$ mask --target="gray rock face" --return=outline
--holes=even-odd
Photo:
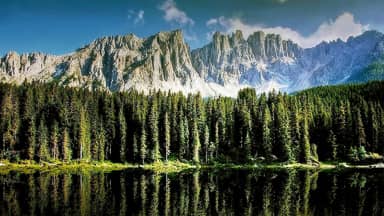
[[[131,34],[124,36],[107,37],[99,39],[69,55],[63,56],[51,56],[40,54],[31,54],[19,56],[15,53],[10,53],[0,60],[0,73],[3,80],[17,82],[19,83],[25,79],[32,80],[40,79],[44,81],[58,80],[62,85],[75,86],[79,86],[91,89],[108,89],[112,91],[121,91],[133,88],[145,92],[156,89],[188,92],[196,92],[200,89],[205,90],[210,94],[213,94],[205,84],[192,66],[189,47],[184,41],[181,30],[177,30],[170,32],[161,32],[148,38],[141,39]]]
[[[214,34],[212,42],[202,48],[192,51],[192,62],[196,69],[205,80],[215,82],[224,85],[250,85],[255,87],[262,86],[267,81],[273,81],[273,79],[285,82],[284,77],[279,77],[293,66],[297,58],[301,56],[303,50],[296,44],[291,41],[282,40],[281,36],[273,34],[266,34],[263,32],[256,32],[249,36],[247,40],[244,39],[241,31],[237,31],[231,35],[223,35],[219,33]]]
[[[107,89],[113,91],[122,91],[132,89],[146,92],[157,89],[168,91],[181,91],[185,93],[192,93],[201,92],[203,96],[223,95],[235,96],[238,90],[245,87],[254,87],[259,92],[268,91],[274,89],[286,91],[293,91],[318,85],[333,84],[348,82],[349,77],[354,75],[372,63],[382,58],[384,53],[384,35],[374,31],[367,32],[360,36],[349,39],[346,43],[340,40],[328,43],[322,43],[315,47],[307,49],[303,49],[290,40],[283,40],[280,35],[255,32],[245,39],[241,31],[237,31],[230,35],[214,33],[212,42],[201,48],[191,51],[185,42],[181,30],[167,32],[161,32],[147,38],[139,38],[132,34],[121,36],[100,38],[68,55],[60,56],[46,55],[41,53],[19,54],[11,52],[0,59],[0,79],[6,82],[20,83],[26,80],[39,80],[44,82],[57,81],[63,85],[72,86],[77,86],[90,89]]]

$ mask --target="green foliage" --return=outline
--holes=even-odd
[[[253,89],[242,90],[236,99],[223,97],[202,99],[200,95],[190,95],[186,97],[180,93],[172,93],[152,92],[148,95],[132,91],[120,93],[110,93],[102,91],[90,91],[82,89],[61,87],[56,84],[24,83],[20,86],[0,83],[0,159],[11,160],[62,161],[66,162],[79,160],[90,161],[107,161],[127,163],[140,163],[168,161],[170,158],[184,162],[205,163],[225,162],[234,164],[259,162],[268,163],[275,161],[290,163],[311,163],[315,161],[338,160],[363,161],[380,159],[384,152],[384,90],[384,82],[373,82],[369,84],[314,88],[291,95],[273,92],[266,94],[257,95]]]
[[[62,134],[62,140],[61,145],[62,151],[61,149],[62,155],[62,160],[66,162],[70,161],[72,157],[72,151],[71,147],[70,136],[67,128],[65,128]]]
[[[79,159],[82,160],[89,160],[90,158],[90,146],[91,142],[89,121],[88,118],[85,108],[82,108],[80,111],[80,118],[79,138]]]
[[[194,121],[192,132],[193,136],[192,140],[193,138],[192,146],[193,144],[193,159],[192,157],[193,162],[198,163],[200,162],[199,156],[200,146],[199,132],[197,127],[197,123],[195,122]]]
[[[50,156],[48,146],[48,130],[46,126],[44,124],[42,120],[41,119],[38,129],[38,137],[37,141],[38,143],[38,155],[39,161],[46,161],[50,160],[51,157]]]

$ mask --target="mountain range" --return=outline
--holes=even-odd
[[[91,89],[106,89],[112,91],[123,91],[134,89],[145,92],[152,90],[174,91],[181,91],[186,94],[199,92],[204,96],[235,96],[240,88],[253,87],[258,93],[270,91],[274,89],[287,92],[291,92],[315,86],[356,82],[361,82],[376,79],[384,79],[384,35],[377,31],[366,31],[362,35],[350,38],[346,41],[338,40],[330,42],[323,42],[312,48],[303,48],[291,40],[284,40],[282,36],[275,34],[268,34],[258,31],[245,38],[242,32],[238,30],[231,34],[215,33],[211,42],[203,47],[191,51],[189,46],[184,40],[181,29],[169,32],[160,32],[147,38],[140,38],[132,34],[100,38],[70,54],[59,56],[37,53],[19,54],[15,52],[10,52],[0,59],[0,81],[19,83],[26,81],[57,82],[63,85],[81,87]]]

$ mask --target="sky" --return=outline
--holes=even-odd
[[[58,55],[69,53],[87,44],[100,37],[133,33],[140,37],[147,37],[161,31],[167,31],[182,28],[185,39],[192,49],[200,47],[208,43],[215,31],[230,33],[238,29],[242,30],[245,37],[255,31],[261,30],[270,33],[279,33],[286,39],[291,39],[303,47],[312,47],[321,42],[339,39],[345,40],[349,37],[358,35],[367,30],[376,30],[384,32],[384,0],[235,0],[100,0],[2,0],[0,5],[0,56],[12,50],[20,53],[33,52],[40,52]]]

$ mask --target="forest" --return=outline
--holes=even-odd
[[[238,164],[283,162],[290,163],[317,163],[321,161],[345,161],[357,163],[382,159],[384,151],[384,82],[377,81],[364,84],[319,87],[291,94],[276,92],[258,94],[254,89],[242,89],[236,98],[221,97],[203,98],[198,94],[185,95],[178,93],[153,92],[145,94],[136,91],[120,92],[111,92],[99,90],[90,91],[85,89],[64,87],[54,83],[44,84],[40,83],[0,84],[0,159],[13,162],[28,160],[39,162],[102,161],[141,164],[173,160],[197,164],[228,163]]]

